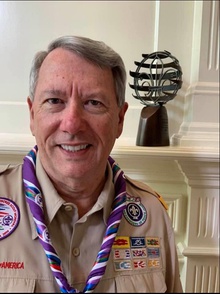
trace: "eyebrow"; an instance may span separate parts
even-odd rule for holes
[[[66,92],[59,90],[53,89],[55,90],[45,90],[41,93],[44,95],[47,94],[45,95],[54,96],[58,96],[59,97],[67,95],[66,94]]]
[[[56,89],[49,89],[47,90],[48,89],[41,91],[41,96],[47,95],[46,96],[51,98],[53,97],[57,98],[68,97],[68,96],[67,92],[62,90]],[[84,96],[87,98],[92,99],[98,95],[99,96],[103,98],[104,99],[106,98],[106,94],[101,91],[96,91],[98,92],[90,93],[91,94]],[[83,97],[82,95],[81,98]]]

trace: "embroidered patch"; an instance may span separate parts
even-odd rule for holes
[[[148,267],[152,268],[156,268],[160,267],[160,259],[148,259]]]
[[[159,249],[158,247],[154,247],[156,248],[150,247],[152,248],[147,248],[147,252],[148,258],[159,258],[160,254]]]
[[[148,268],[161,268],[160,241],[158,237],[134,237],[120,236],[116,236],[113,244],[112,249],[114,267],[116,271],[133,270],[142,270]]]
[[[18,207],[15,203],[15,202],[7,198],[1,197],[0,198],[0,240],[1,240],[7,237],[15,230],[19,223],[20,219],[20,212]]]
[[[112,248],[130,248],[130,241],[129,237],[121,236],[116,236],[114,241],[113,244]]]
[[[128,260],[120,260],[122,261],[114,262],[115,269],[116,271],[127,270],[131,270],[132,268],[131,262],[130,260],[126,261]]]
[[[146,268],[147,264],[146,266],[146,259],[142,259],[138,260],[134,260],[133,262],[133,266],[135,270],[142,269]]]
[[[147,215],[146,209],[141,202],[141,199],[138,197],[131,197],[127,196],[127,204],[126,208],[123,213],[125,218],[131,225],[135,226],[139,226],[143,224],[146,221]]]
[[[153,237],[147,237],[146,240],[146,246],[149,247],[159,247],[159,238]]]
[[[132,258],[136,258],[147,257],[147,253],[146,248],[139,248],[135,249],[131,249],[132,257]]]
[[[136,247],[134,248],[139,247],[145,247],[145,238],[143,237],[130,237],[131,245],[131,247]]]
[[[130,249],[113,249],[114,259],[130,259],[131,257]]]

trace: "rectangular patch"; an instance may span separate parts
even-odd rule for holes
[[[131,257],[130,249],[113,249],[113,258],[116,259],[130,259]]]
[[[121,236],[116,236],[112,247],[115,248],[130,248],[130,242],[129,237]]]
[[[131,245],[131,247],[143,247],[147,246],[145,244],[145,238],[143,237],[130,237]]]
[[[156,268],[155,267],[157,268],[160,267],[160,259],[148,259],[148,267],[152,268]]]
[[[146,248],[137,248],[135,249],[131,249],[132,258],[138,258],[142,257],[143,258],[147,257],[147,253]]]
[[[146,259],[140,259],[138,260],[133,260],[133,266],[134,270],[137,270],[146,268]]]
[[[149,247],[159,247],[160,246],[159,239],[160,238],[154,237],[146,237],[146,246]]]
[[[129,260],[120,260],[122,261],[118,261],[114,262],[114,266],[116,271],[132,270],[132,268],[131,261]]]
[[[152,248],[147,248],[147,254],[148,258],[159,258],[160,256],[160,251],[158,247],[150,247]]]

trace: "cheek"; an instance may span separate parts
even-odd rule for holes
[[[112,139],[113,139],[117,136],[118,130],[118,119],[113,115],[111,116],[109,116],[108,119],[104,119],[100,121],[98,121],[95,125],[96,130],[100,135],[101,136],[105,138],[105,140]]]
[[[39,114],[35,116],[34,123],[35,136],[36,136],[39,138],[46,138],[56,129],[55,124],[55,123],[51,118],[50,120],[49,116]]]

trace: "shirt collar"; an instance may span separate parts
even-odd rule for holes
[[[40,185],[44,203],[43,204],[45,208],[45,218],[48,223],[50,223],[54,217],[58,210],[65,202],[59,195],[53,185],[43,167],[41,163],[39,155],[37,155],[36,166],[36,175]],[[44,194],[45,195],[47,196],[45,198]]]
[[[108,161],[106,173],[107,174],[106,179],[105,185],[96,202],[92,208],[86,215],[87,216],[88,216],[97,211],[103,209],[103,220],[107,225],[107,221],[109,216],[112,209],[112,205],[115,193],[115,190],[113,180],[113,175],[111,167]]]
[[[44,208],[45,219],[48,226],[53,219],[60,207],[66,203],[65,200],[60,197],[42,166],[38,152],[36,160],[36,175],[41,188],[42,195]],[[87,216],[99,210],[103,209],[103,220],[107,225],[107,221],[112,209],[112,204],[115,194],[115,190],[113,180],[113,175],[111,167],[108,161],[107,168],[107,173],[105,185],[96,202],[90,211],[85,215]],[[34,240],[37,236],[36,228],[33,222],[32,229],[32,236]],[[47,195],[46,197],[43,195]],[[53,205],[50,204],[53,203]]]

